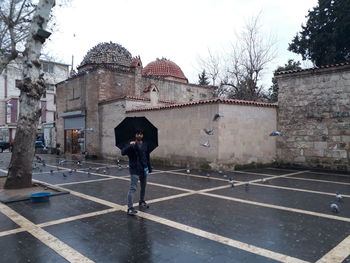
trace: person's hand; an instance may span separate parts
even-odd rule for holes
[[[136,143],[136,141],[132,141],[131,140],[130,145],[135,145]]]
[[[149,174],[149,169],[148,168],[144,168],[144,174],[147,175]]]

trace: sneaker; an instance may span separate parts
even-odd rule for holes
[[[149,208],[149,205],[144,201],[140,201],[139,203],[139,207],[145,208]]]
[[[131,215],[132,216],[136,215],[137,211],[136,209],[132,207],[133,208],[128,208],[127,213],[127,215]]]

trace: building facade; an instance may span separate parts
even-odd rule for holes
[[[0,140],[7,141],[12,141],[15,136],[18,116],[19,114],[19,100],[20,90],[16,88],[16,81],[22,79],[23,66],[21,57],[9,63],[0,76]],[[56,137],[55,132],[56,108],[56,89],[55,84],[67,78],[69,74],[69,65],[48,61],[42,61],[42,68],[47,86],[46,94],[41,99],[42,114],[39,123],[38,132],[45,137],[46,146],[51,147],[55,147],[56,142],[55,141]]]
[[[120,45],[113,43],[100,43],[89,51],[78,68],[77,74],[62,82],[57,85],[57,105],[58,111],[57,132],[57,139],[66,153],[78,154],[85,153],[98,156],[103,156],[105,151],[101,144],[102,139],[106,132],[101,126],[102,115],[105,115],[102,105],[115,104],[111,110],[115,120],[122,120],[125,116],[125,110],[129,108],[161,105],[207,98],[211,98],[214,90],[214,86],[205,86],[190,84],[180,68],[174,62],[164,59],[159,59],[143,67],[140,57],[132,57],[129,51]],[[113,144],[114,138],[109,144]]]

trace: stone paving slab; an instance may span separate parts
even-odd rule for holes
[[[98,179],[102,179],[107,178],[101,176],[84,173],[74,172],[70,173],[67,171],[61,171],[57,172],[57,171],[53,173],[34,174],[33,176],[33,180],[34,179],[48,183],[53,184],[60,184],[74,182],[81,182],[94,180]]]
[[[350,175],[339,175],[314,173],[306,172],[299,174],[290,176],[290,177],[294,177],[310,179],[323,180],[333,182],[337,182],[346,183],[350,184]]]
[[[241,170],[241,172],[250,173],[257,173],[273,175],[284,175],[290,173],[298,172],[298,170],[287,170],[283,169],[265,168],[258,168],[254,169],[251,169]]]
[[[208,192],[210,193],[247,200],[263,203],[298,209],[320,213],[350,218],[350,198],[348,203],[345,201],[340,203],[336,201],[335,196],[326,195],[290,190],[274,188],[261,185],[251,185],[247,188],[243,185],[232,188]],[[340,213],[334,214],[331,210],[329,205],[334,202],[340,207]]]
[[[63,195],[51,197],[48,202],[32,203],[30,200],[28,201],[17,202],[8,204],[8,206],[17,212],[31,221],[36,224],[59,219],[78,215],[86,213],[94,212],[110,208],[110,207],[75,196],[69,194]]]
[[[29,262],[42,263],[40,262],[61,263],[67,263],[67,261],[53,250],[51,249],[27,232],[15,233],[17,234],[8,235],[0,237],[1,262],[11,262],[16,263]]]
[[[208,171],[197,169],[192,169],[191,168],[190,173],[191,174],[202,176],[206,178],[207,178],[209,173],[209,177],[223,179],[228,180],[229,178],[233,178],[233,180],[240,181],[247,181],[265,178],[267,178],[270,176],[251,174],[247,172],[243,172],[225,171],[220,172],[216,171]],[[180,173],[187,174],[187,170],[178,170],[180,171],[176,171],[176,173]]]
[[[128,217],[124,212],[118,211],[113,213],[82,219],[67,223],[47,227],[44,229],[56,236],[73,248],[96,262],[199,262],[229,262],[233,263],[252,262],[264,263],[277,261],[217,243],[213,241],[142,218],[134,217]],[[96,246],[96,244],[105,244],[102,246]],[[80,237],[84,232],[84,238]]]
[[[225,200],[202,195],[192,195],[163,202],[152,204],[152,208],[147,212],[171,220],[243,242],[308,261],[314,262],[330,250],[350,234],[350,223],[291,212],[245,204],[229,200]]]
[[[178,174],[164,173],[157,173],[155,174],[151,174],[148,178],[148,182],[153,182],[161,184],[173,186],[188,189],[194,190],[198,190],[216,187],[221,186],[228,185],[227,181],[212,180],[211,178],[201,178],[189,176],[186,174],[181,174],[183,175]]]
[[[0,212],[0,232],[14,229],[18,228],[20,227],[6,216]]]
[[[109,201],[113,202],[120,205],[126,205],[127,194],[130,186],[130,180],[111,179],[111,180],[78,184],[64,186],[65,188],[80,192],[86,194]],[[149,200],[178,194],[185,193],[182,191],[176,190],[152,185],[148,184],[146,188],[146,200]],[[139,202],[139,195],[140,187],[138,183],[138,188],[134,198],[134,202]]]
[[[277,178],[269,181],[269,184],[278,186],[295,188],[315,191],[319,191],[323,192],[334,193],[334,198],[336,193],[336,192],[340,192],[342,194],[350,195],[350,185],[338,184],[333,183],[329,182],[324,182],[312,181],[302,180],[290,179],[288,177],[284,178]]]

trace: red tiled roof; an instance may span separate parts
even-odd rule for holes
[[[276,76],[281,75],[292,74],[300,72],[312,71],[316,71],[328,68],[336,68],[350,65],[350,62],[345,62],[343,63],[335,64],[320,66],[321,67],[316,67],[305,69],[292,70],[286,71],[282,71],[275,73]]]
[[[150,107],[136,108],[128,110],[125,112],[146,111],[159,110],[164,109],[177,108],[196,105],[214,103],[236,104],[239,105],[248,105],[260,107],[277,107],[277,104],[275,103],[258,102],[254,101],[246,101],[242,100],[230,99],[215,98],[213,99],[202,100],[183,103],[176,103],[168,105],[154,106]]]
[[[148,75],[166,77],[172,77],[185,80],[187,81],[187,79],[182,71],[180,67],[173,62],[169,60],[165,59],[156,59],[158,60],[149,63],[142,71],[142,75]]]

